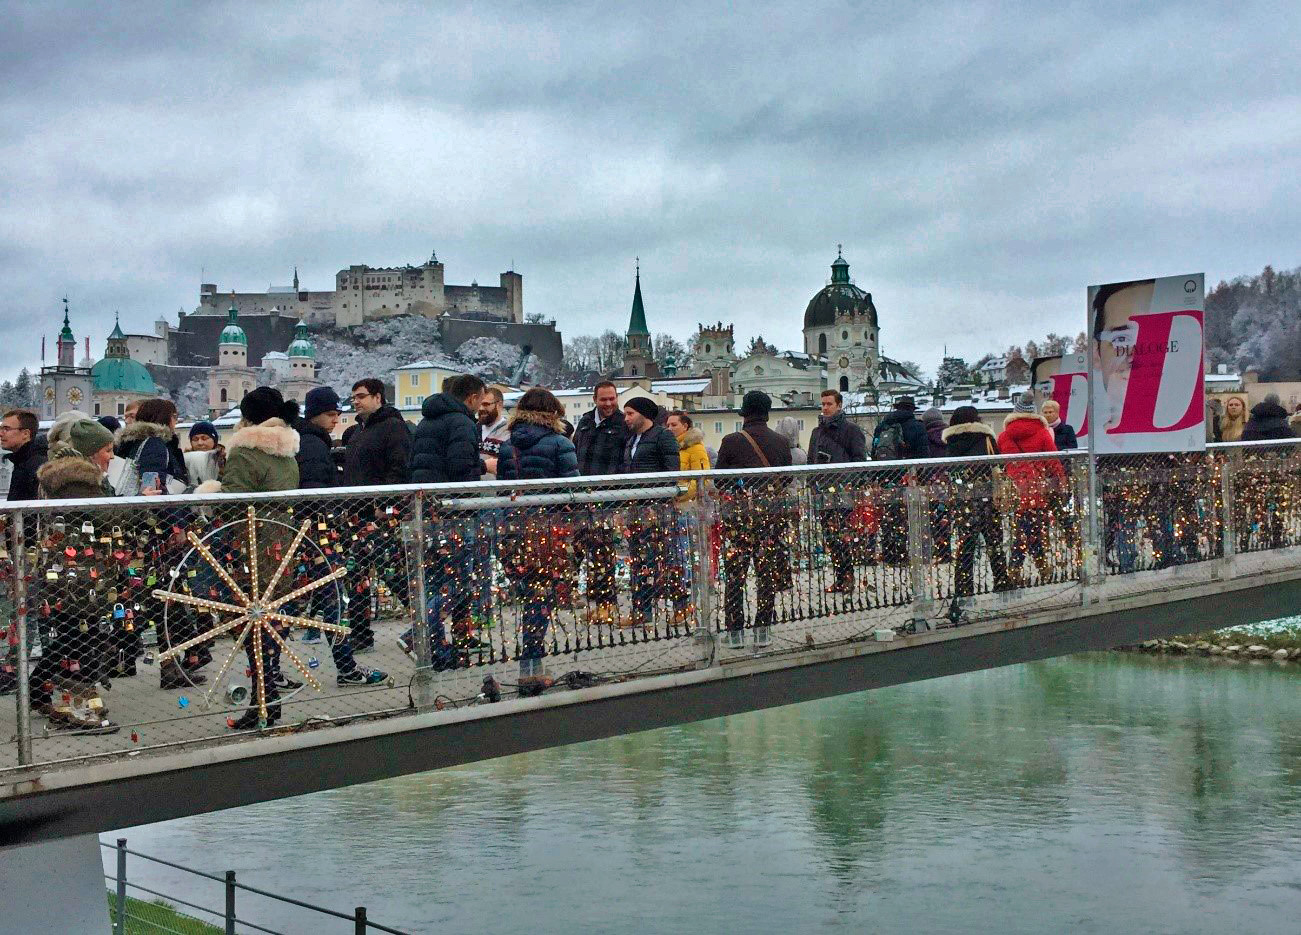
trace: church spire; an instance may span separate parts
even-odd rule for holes
[[[640,286],[639,269],[639,260],[638,258],[635,276],[635,289],[629,326],[627,333],[631,344],[631,339],[634,335],[639,336],[649,336],[649,332],[646,319]]]
[[[293,269],[293,289],[296,294],[299,290],[299,278],[297,269],[296,264]]]

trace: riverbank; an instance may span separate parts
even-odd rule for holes
[[[1301,664],[1301,624],[1292,618],[1286,621],[1271,621],[1247,627],[1203,631],[1169,639],[1153,639],[1134,646],[1117,647],[1121,651],[1167,655],[1196,655],[1232,660],[1268,660],[1285,664]]]

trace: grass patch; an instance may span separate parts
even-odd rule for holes
[[[127,897],[125,935],[157,935],[168,932],[178,935],[223,935],[224,927],[215,926],[185,914],[164,901],[157,899],[151,902]],[[116,910],[116,894],[110,890],[107,894],[111,920]]]

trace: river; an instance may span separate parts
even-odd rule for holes
[[[341,909],[364,903],[375,920],[416,932],[469,933],[811,932],[828,931],[1011,933],[1077,932],[1284,933],[1301,926],[1301,667],[1098,653],[969,674],[557,749],[123,831],[133,848],[210,870],[232,868],[257,885]],[[170,892],[200,894],[148,870]]]

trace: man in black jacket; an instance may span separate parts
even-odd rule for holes
[[[485,472],[495,473],[495,458],[489,467],[479,452],[481,436],[475,416],[486,386],[479,377],[464,374],[446,379],[443,392],[426,397],[422,406],[422,420],[416,429],[413,446],[412,475],[415,483],[477,482]]]
[[[675,508],[672,499],[633,501],[627,509],[627,533],[630,563],[632,615],[623,625],[644,628],[651,622],[657,597],[674,599],[676,604],[685,603],[677,590],[682,584],[683,576],[673,573],[671,533],[675,516],[670,515]],[[622,467],[624,473],[655,473],[679,471],[680,463],[677,441],[667,429],[655,423],[660,407],[648,397],[633,397],[624,405],[624,421],[627,428]]]
[[[829,593],[850,593],[854,587],[853,554],[850,520],[854,506],[853,485],[849,479],[837,474],[819,474],[809,480],[815,491],[819,518],[833,570],[833,584],[826,589]],[[843,410],[843,396],[836,389],[825,389],[821,395],[821,415],[811,436],[809,448],[809,463],[818,465],[863,462],[866,458],[866,438],[861,428],[849,420]]]
[[[330,387],[316,387],[306,394],[303,415],[295,427],[299,433],[300,443],[296,459],[298,463],[301,489],[312,489],[339,486],[339,472],[333,453],[333,440],[331,434],[341,418],[340,401],[336,392]]]
[[[400,413],[393,406],[385,404],[383,383],[375,378],[367,378],[357,382],[352,388],[351,401],[358,414],[358,427],[349,434],[344,465],[343,486],[369,486],[405,484],[410,482],[412,440],[410,430]]]
[[[7,451],[5,459],[11,463],[12,470],[7,499],[11,501],[34,500],[38,498],[37,470],[47,461],[46,443],[43,438],[38,438],[39,423],[35,415],[28,410],[13,409],[6,412],[0,422],[0,447]]]
[[[611,381],[598,382],[593,391],[594,408],[580,418],[573,437],[581,474],[587,476],[618,474],[622,466],[627,427],[619,406],[617,389]],[[587,510],[585,518],[576,524],[574,543],[576,552],[587,559],[587,599],[591,607],[588,612],[588,621],[613,624],[617,619],[615,575],[616,545],[612,511],[593,505]]]
[[[724,610],[730,645],[736,649],[744,645],[746,579],[751,562],[754,566],[758,597],[753,629],[756,648],[771,644],[770,628],[775,622],[775,594],[791,586],[789,557],[784,537],[788,526],[785,500],[787,483],[784,479],[764,481],[739,478],[719,481],[724,542],[723,565],[725,589]],[[743,419],[743,430],[724,436],[719,449],[715,470],[767,467],[790,467],[791,461],[789,441],[767,427],[772,399],[762,391],[752,390],[745,394],[740,411]]]
[[[871,460],[897,460],[926,458],[929,454],[929,439],[922,423],[915,418],[915,402],[913,397],[904,395],[895,400],[892,411],[882,417],[874,432],[871,451]],[[883,562],[893,565],[905,565],[909,562],[907,505],[904,496],[906,486],[900,477],[881,480],[880,485],[886,496],[881,508],[880,534]]]

